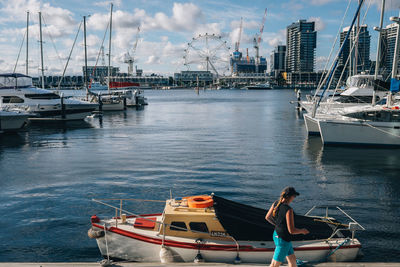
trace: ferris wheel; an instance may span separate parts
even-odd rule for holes
[[[185,50],[184,60],[184,64],[188,70],[194,70],[192,69],[212,71],[218,76],[221,75],[225,75],[225,73],[229,72],[229,65],[230,49],[228,46],[226,41],[222,39],[221,35],[207,34],[200,34],[196,37],[192,38],[192,40],[187,44],[187,48]]]

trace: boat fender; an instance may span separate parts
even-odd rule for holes
[[[194,263],[198,263],[205,262],[204,258],[203,257],[199,251],[198,253],[194,259]]]
[[[98,231],[92,228],[91,227],[88,231],[88,237],[92,239],[95,239],[103,237],[105,235],[104,231],[100,230],[101,231]]]
[[[234,261],[234,264],[240,264],[242,262],[240,256],[239,258],[239,254],[238,253]]]
[[[159,255],[160,257],[161,263],[169,263],[174,262],[174,258],[171,250],[164,246],[163,246],[160,251]]]

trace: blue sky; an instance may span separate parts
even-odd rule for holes
[[[241,46],[242,53],[248,47],[250,56],[254,55],[251,38],[258,32],[265,7],[268,10],[261,47],[261,54],[269,60],[269,56],[275,45],[286,43],[286,26],[300,19],[315,20],[318,32],[317,58],[316,65],[318,69],[323,68],[341,22],[349,0],[271,0],[233,1],[221,0],[217,1],[207,0],[202,1],[138,0],[115,0],[114,4],[113,23],[113,39],[112,62],[126,72],[127,65],[123,63],[124,55],[133,46],[138,26],[142,28],[135,57],[136,65],[147,73],[155,73],[169,74],[186,69],[183,58],[187,44],[194,36],[206,33],[219,35],[226,41],[227,46],[233,48],[239,32],[240,17],[243,17],[244,23]],[[44,19],[44,42],[46,74],[61,74],[76,32],[83,15],[90,15],[87,26],[88,38],[89,64],[93,65],[99,50],[109,16],[109,1],[71,0],[66,1],[50,0],[0,0],[0,72],[12,71],[25,30],[26,10],[31,11],[30,42],[30,74],[37,77],[39,61],[37,11],[42,10]],[[364,24],[368,24],[372,38],[371,49],[371,59],[375,58],[377,34],[371,28],[378,25],[380,0],[365,0],[362,16],[370,4]],[[78,38],[67,73],[80,75],[83,62],[82,32]],[[387,6],[384,25],[390,24],[388,17],[398,15],[400,0],[386,0]],[[357,0],[350,0],[349,12],[343,26],[347,26],[356,9]],[[25,68],[25,54],[24,47],[16,71],[23,72]],[[193,61],[190,69],[198,69],[202,66]],[[219,56],[223,57],[230,52],[222,49]],[[203,43],[199,42],[199,47],[204,47]]]

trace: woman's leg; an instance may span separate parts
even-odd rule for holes
[[[297,267],[296,258],[295,254],[292,254],[286,257],[288,264],[289,267]]]
[[[270,265],[270,267],[279,267],[281,264],[281,262],[275,261],[273,258]]]

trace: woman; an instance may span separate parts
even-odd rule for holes
[[[270,267],[279,267],[284,261],[286,256],[289,267],[293,267],[297,266],[296,259],[292,245],[292,235],[301,234],[307,235],[309,232],[306,228],[300,229],[295,228],[294,223],[294,216],[293,209],[289,205],[299,193],[292,187],[287,187],[281,192],[280,199],[272,204],[265,218],[269,222],[275,226],[275,230],[273,234],[273,239],[276,247]]]

